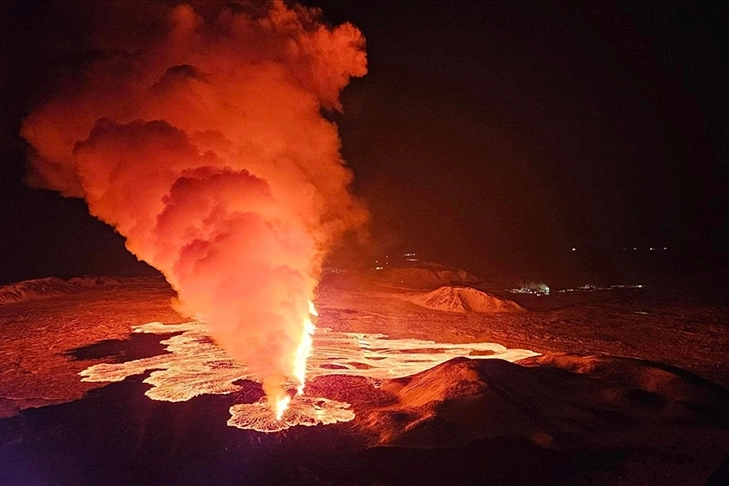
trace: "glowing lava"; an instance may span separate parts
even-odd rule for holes
[[[309,315],[303,319],[302,326],[302,333],[297,347],[293,364],[293,368],[292,375],[295,379],[297,383],[296,388],[296,396],[302,396],[304,391],[306,378],[307,360],[312,353],[313,337],[316,328],[311,318],[318,315],[313,303],[310,299],[308,302],[308,309]],[[271,407],[275,413],[276,420],[280,421],[291,403],[291,397],[282,386],[280,393],[280,397],[271,401]]]
[[[255,374],[249,367],[234,360],[221,348],[213,342],[206,326],[199,322],[168,325],[156,322],[134,327],[133,332],[158,334],[181,333],[161,341],[167,353],[152,357],[121,363],[102,363],[90,367],[80,373],[84,382],[118,382],[130,376],[152,371],[144,381],[153,386],[144,393],[151,399],[174,402],[184,401],[203,394],[230,394],[241,390],[240,381],[247,380],[262,383],[262,377]],[[474,359],[501,359],[513,362],[539,354],[526,349],[509,349],[497,343],[444,343],[415,339],[391,339],[382,334],[334,332],[326,328],[320,328],[314,336],[312,322],[306,333],[308,339],[301,342],[302,354],[309,379],[329,375],[358,376],[378,380],[390,379],[416,374],[456,357],[464,356]],[[292,397],[283,391],[271,407],[264,397],[256,402],[237,404],[231,407],[228,425],[263,432],[277,432],[297,425],[312,426],[351,421],[356,417],[349,404],[320,397],[307,397],[298,393]],[[303,380],[297,374],[295,383],[288,384],[301,386]]]
[[[305,384],[307,359],[312,354],[313,336],[316,329],[311,317],[319,316],[312,301],[308,300],[310,316],[304,319],[303,326],[303,330],[300,342],[297,348],[294,364],[294,375],[298,381],[297,391],[297,395],[303,395]]]
[[[299,397],[291,401],[289,408],[281,418],[273,419],[272,412],[264,400],[248,404],[235,404],[230,409],[231,416],[226,425],[245,430],[253,430],[266,433],[279,432],[295,426],[310,426],[325,425],[352,421],[356,416],[347,403],[321,398]]]

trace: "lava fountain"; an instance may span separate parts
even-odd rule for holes
[[[304,393],[307,359],[312,354],[313,336],[316,328],[312,321],[311,317],[317,317],[318,314],[312,301],[309,299],[309,311],[310,317],[304,319],[302,336],[297,350],[294,365],[294,375],[298,381],[297,392],[298,396]]]
[[[286,390],[293,385],[303,394],[307,356],[311,353],[314,309],[311,304],[325,254],[345,232],[363,227],[368,214],[348,190],[352,173],[343,165],[337,126],[322,115],[322,110],[341,110],[339,95],[351,78],[367,73],[363,36],[351,23],[333,27],[325,23],[319,10],[272,0],[268,2],[200,2],[193,4],[103,2],[73,3],[64,8],[88,9],[79,16],[99,20],[86,43],[85,62],[63,65],[43,102],[23,122],[22,134],[32,146],[30,183],[86,200],[91,214],[114,227],[126,240],[126,246],[134,255],[161,271],[177,293],[176,307],[184,316],[201,316],[218,346],[261,378],[269,409],[282,418],[292,398]]]
[[[308,300],[309,316],[303,319],[303,326],[301,337],[298,345],[296,351],[292,369],[292,375],[297,380],[296,392],[296,396],[303,395],[306,377],[307,359],[312,354],[313,340],[313,335],[316,329],[311,317],[319,316],[312,301]],[[291,397],[283,388],[278,395],[270,398],[269,406],[275,413],[276,420],[281,420],[286,410],[288,409],[291,402]]]

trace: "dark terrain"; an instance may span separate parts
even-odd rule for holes
[[[414,484],[703,484],[729,455],[729,431],[725,415],[703,405],[723,400],[727,389],[709,384],[729,385],[729,328],[727,309],[712,291],[702,296],[700,282],[682,289],[656,278],[601,282],[597,285],[643,283],[640,289],[597,290],[589,292],[557,292],[593,282],[567,278],[549,280],[553,292],[548,296],[509,294],[516,281],[482,281],[478,287],[519,302],[528,312],[513,314],[459,314],[430,310],[411,304],[403,296],[411,291],[385,287],[368,277],[326,279],[317,302],[321,315],[317,325],[341,331],[384,333],[394,338],[436,339],[440,342],[494,342],[544,353],[546,361],[528,364],[523,384],[509,378],[490,364],[479,373],[483,391],[471,398],[452,395],[468,382],[445,382],[448,362],[435,370],[444,395],[422,408],[408,408],[407,396],[395,391],[403,411],[377,416],[377,401],[362,407],[376,390],[364,379],[337,377],[315,379],[310,387],[348,398],[360,413],[354,422],[328,426],[293,428],[278,434],[262,434],[226,426],[231,404],[260,398],[260,386],[248,381],[240,394],[197,397],[182,403],[151,401],[144,393],[143,375],[110,384],[80,382],[78,373],[94,363],[127,361],[162,353],[161,336],[130,334],[130,326],[152,321],[183,322],[168,306],[172,291],[157,279],[134,279],[87,289],[74,293],[0,306],[3,410],[6,418],[0,421],[0,484],[346,484],[357,485]],[[530,417],[547,428],[574,427],[578,435],[528,436],[492,433],[453,446],[452,425],[435,434],[445,409],[458,410],[475,400],[485,404],[482,414],[496,413],[492,400],[507,398],[521,414],[531,406],[517,395],[529,396],[544,377],[557,380],[540,413]],[[638,367],[617,368],[614,378],[599,376],[580,355],[625,356],[678,367],[663,389],[648,379],[632,385],[625,381]],[[587,407],[585,399],[560,391],[601,385],[596,380],[643,405],[639,414],[609,411],[623,399],[596,396],[582,418],[551,415],[546,404]],[[377,444],[377,426],[386,420],[407,420],[430,409],[436,415],[422,423],[428,441],[406,439],[421,446],[387,447]],[[682,393],[688,385],[700,390],[718,390],[719,396],[709,396],[693,405]],[[584,369],[558,363],[560,353],[571,353]],[[482,428],[484,417],[465,415],[454,420]],[[651,413],[664,413],[672,402],[685,411],[665,419]],[[507,424],[518,415],[514,412],[496,421]],[[661,373],[660,365],[647,364]]]

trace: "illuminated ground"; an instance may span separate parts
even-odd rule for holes
[[[650,288],[644,290],[516,298],[529,312],[509,315],[455,314],[428,310],[408,302],[409,292],[375,285],[334,284],[323,289],[318,304],[321,316],[317,326],[332,329],[317,335],[312,377],[298,411],[338,409],[345,423],[313,427],[294,427],[272,435],[236,428],[235,417],[255,418],[262,393],[254,377],[214,356],[214,380],[197,370],[191,375],[171,372],[158,362],[171,360],[160,341],[180,339],[194,330],[177,328],[178,334],[131,333],[132,327],[157,320],[168,324],[183,322],[169,307],[170,290],[159,280],[135,280],[60,297],[0,306],[3,410],[7,419],[0,421],[0,484],[468,484],[490,480],[497,484],[701,484],[729,453],[726,417],[721,416],[722,390],[678,370],[637,362],[554,356],[554,352],[631,356],[671,364],[726,386],[729,381],[729,332],[725,306],[672,298]],[[475,350],[483,357],[519,358],[508,349],[527,349],[546,354],[518,366],[496,360],[454,361],[423,371],[452,355],[473,354],[473,346],[440,347],[415,340],[443,343],[499,343]],[[171,399],[182,389],[190,394],[175,403],[149,399],[148,395]],[[89,367],[97,382],[81,381],[78,374]],[[407,360],[418,361],[418,353],[429,359],[406,370]],[[200,335],[193,348],[212,344]],[[404,446],[399,448],[370,447],[378,443]],[[17,410],[57,403],[16,414]],[[255,429],[255,421],[238,424]],[[175,386],[165,388],[165,375]],[[107,385],[114,371],[117,382]]]
[[[134,332],[158,334],[182,333],[162,341],[168,353],[152,357],[115,364],[99,364],[82,371],[83,381],[94,382],[113,382],[151,371],[145,382],[153,386],[146,393],[151,399],[174,402],[184,401],[203,394],[219,395],[238,392],[242,387],[236,383],[244,380],[262,383],[261,378],[251,374],[245,366],[232,360],[227,354],[213,343],[204,324],[196,322],[173,325],[154,323],[135,327]],[[423,372],[454,358],[471,356],[475,359],[499,359],[511,362],[538,355],[528,350],[508,349],[496,343],[474,343],[454,344],[414,339],[390,339],[381,334],[349,333],[335,332],[323,327],[314,335],[314,352],[308,361],[307,375],[309,380],[324,376],[352,376],[370,378],[378,383],[384,380],[401,378]],[[243,429],[250,429],[262,432],[277,432],[299,425],[312,426],[348,422],[356,417],[349,403],[333,401],[325,397],[303,395],[294,397],[289,409],[279,421],[263,400],[252,403],[241,403],[233,406],[228,424]]]

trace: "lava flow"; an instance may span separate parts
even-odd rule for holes
[[[121,363],[105,363],[94,365],[81,372],[83,382],[113,382],[123,380],[127,377],[151,371],[150,376],[143,381],[153,386],[144,394],[155,400],[176,402],[185,401],[202,394],[228,394],[238,392],[242,389],[240,382],[244,380],[261,383],[262,379],[252,368],[234,360],[211,340],[206,326],[197,321],[181,324],[151,323],[135,327],[133,332],[159,334],[182,333],[161,341],[166,347],[167,354]],[[377,380],[399,378],[419,373],[454,358],[464,356],[474,359],[498,359],[514,361],[537,355],[534,351],[522,349],[508,349],[498,343],[440,343],[416,339],[391,339],[381,334],[335,332],[322,327],[315,335],[309,334],[308,349],[313,351],[306,363],[307,377],[311,379],[328,375],[357,376]],[[284,394],[271,408],[265,398],[252,403],[242,403],[231,406],[228,426],[264,432],[275,432],[299,425],[308,426],[332,424],[354,420],[355,414],[348,403],[320,397]]]

